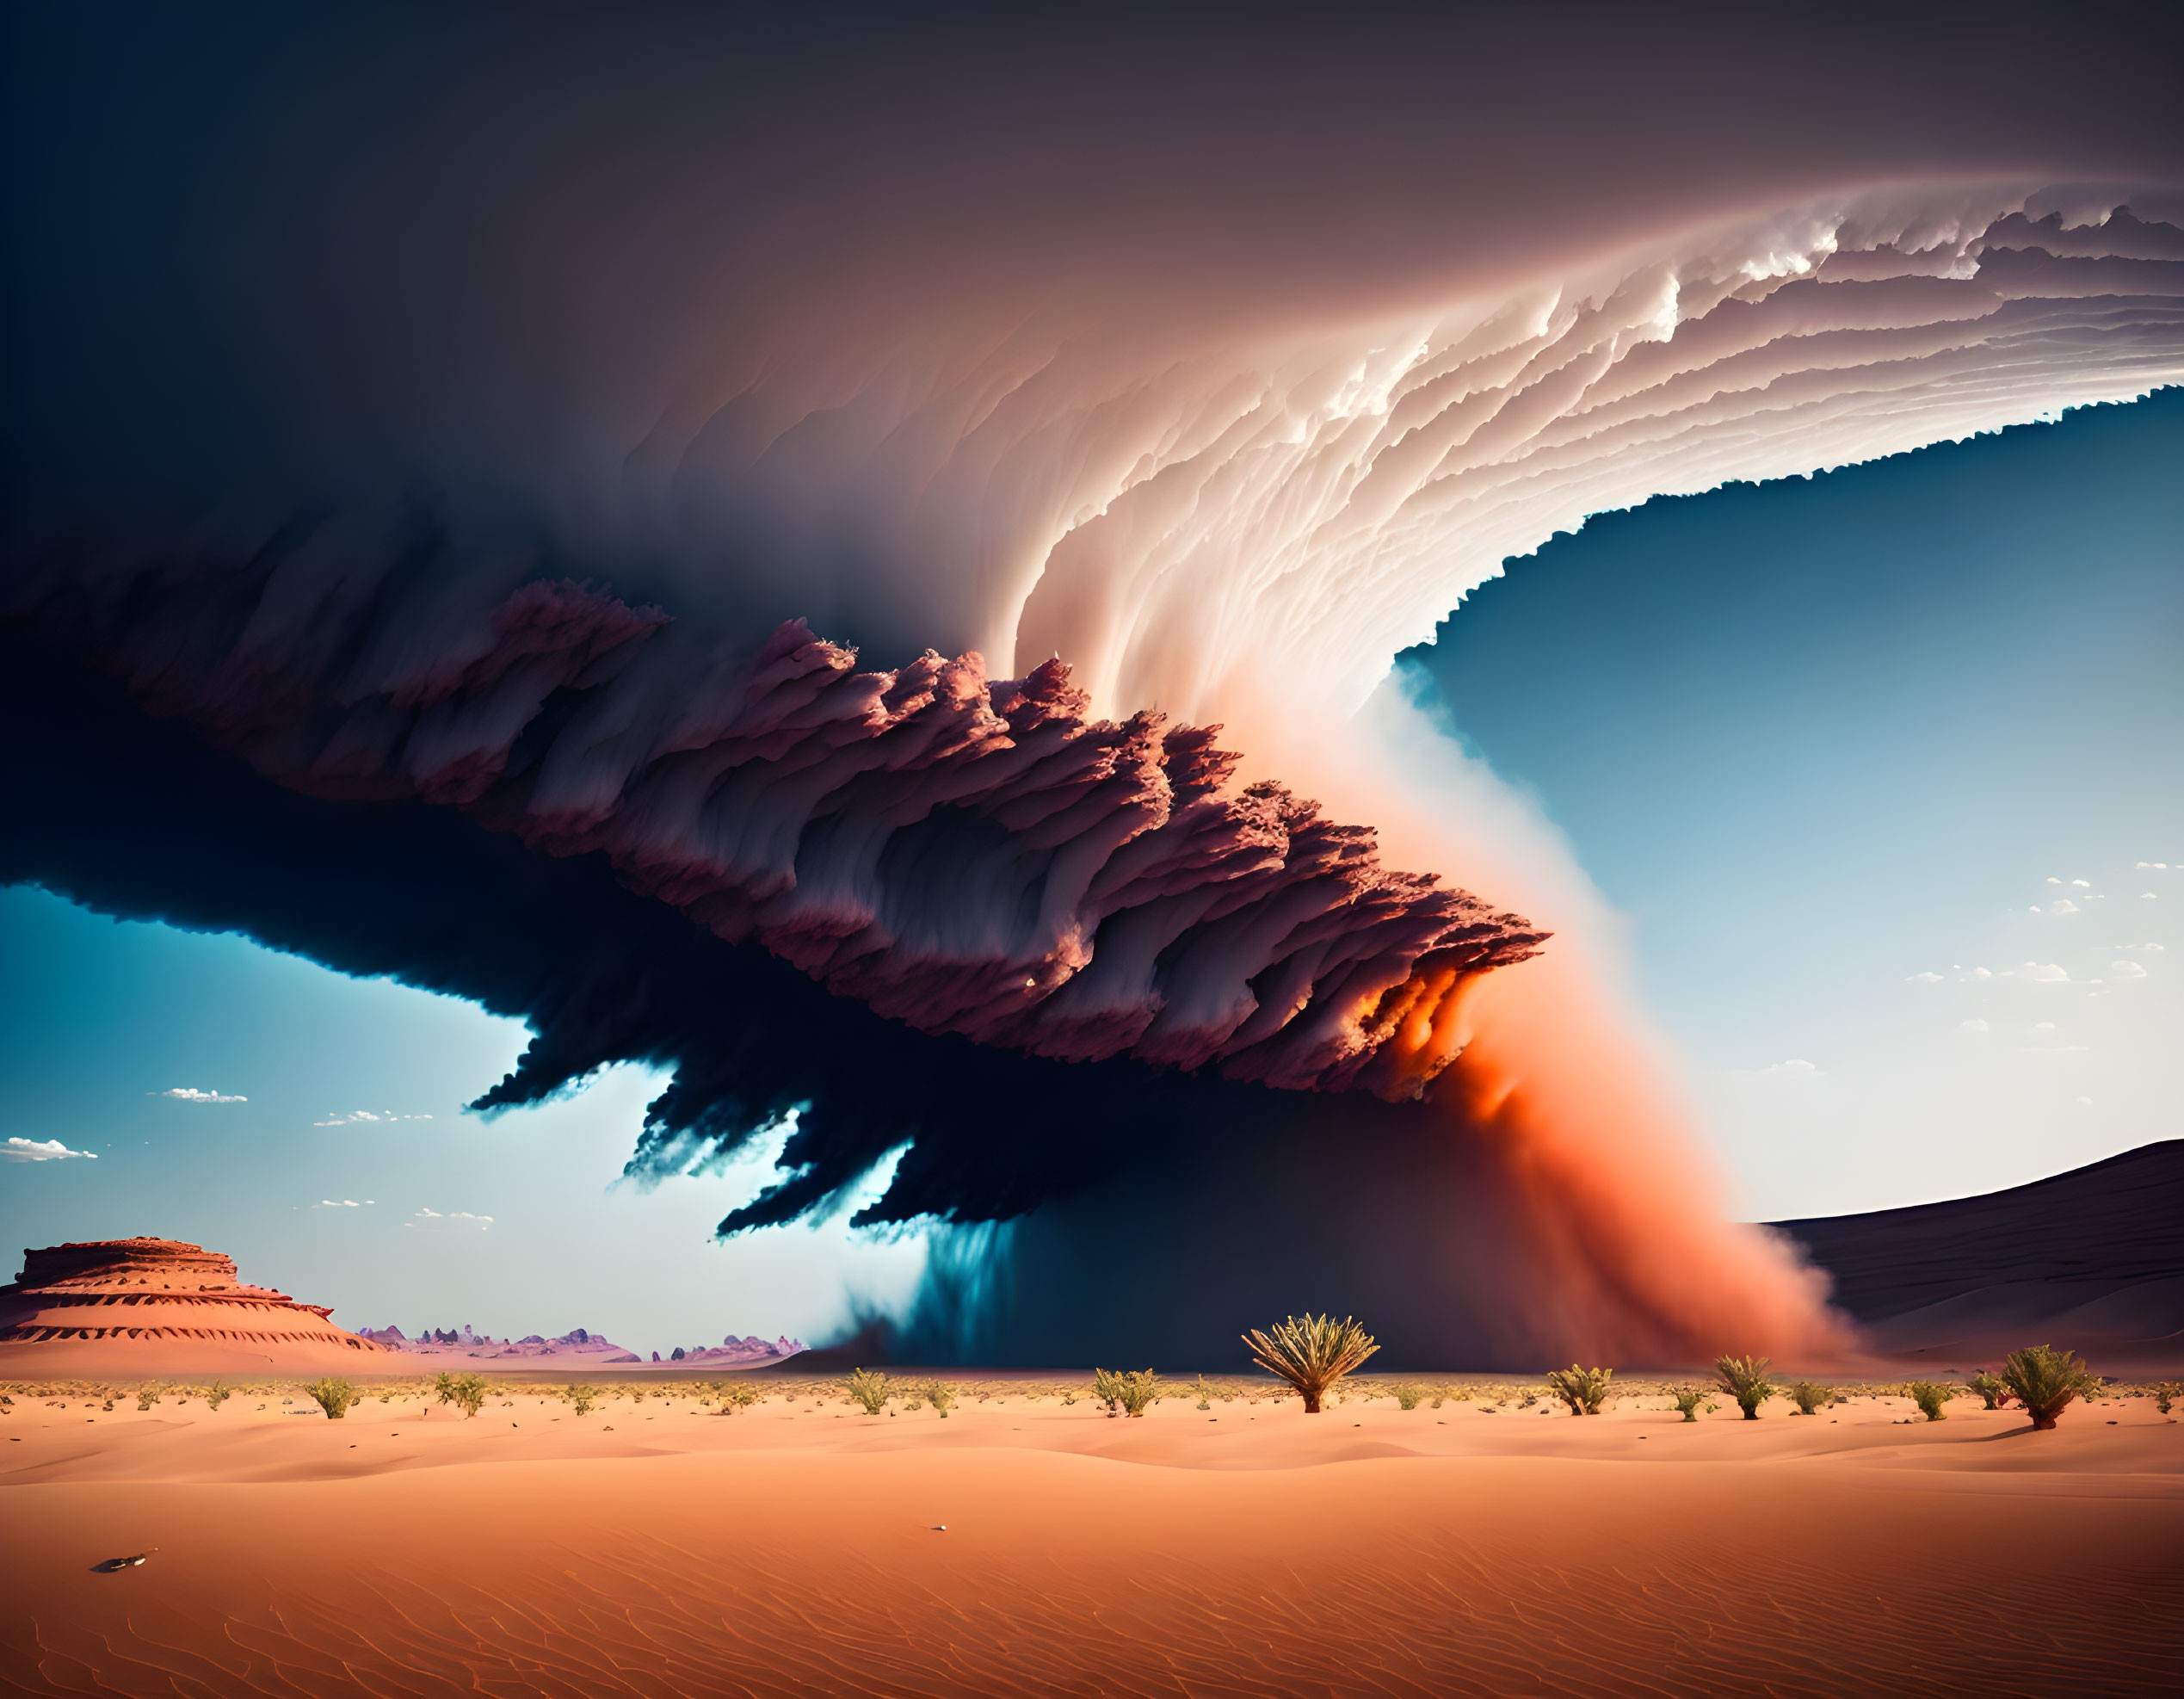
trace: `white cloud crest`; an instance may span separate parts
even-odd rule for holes
[[[68,1148],[59,1140],[39,1141],[11,1136],[0,1149],[0,1160],[16,1162],[40,1162],[72,1158],[97,1159],[96,1153]]]

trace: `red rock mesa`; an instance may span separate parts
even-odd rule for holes
[[[240,1282],[233,1259],[194,1245],[149,1237],[25,1250],[23,1270],[15,1283],[0,1288],[0,1372],[145,1374],[197,1370],[307,1369],[387,1367],[386,1355],[374,1344],[333,1325],[328,1307],[299,1303],[277,1290]]]

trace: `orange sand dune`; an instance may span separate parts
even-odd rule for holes
[[[773,1399],[725,1420],[689,1402],[609,1400],[587,1416],[526,1393],[466,1421],[446,1407],[367,1402],[339,1423],[287,1414],[276,1397],[116,1414],[16,1399],[0,1440],[0,1668],[13,1691],[89,1694],[1239,1694],[2170,1692],[2184,1661],[2184,1430],[2142,1398],[2070,1411],[2058,1432],[2033,1436],[2020,1416],[1955,1406],[1944,1424],[1905,1425],[1903,1399],[1865,1399],[1818,1417],[1701,1420],[1620,1405],[1600,1418],[1353,1402],[1307,1418],[1294,1402],[1161,1403],[1142,1421],[1009,1393],[942,1419]],[[96,1573],[98,1560],[157,1548],[141,1568]]]

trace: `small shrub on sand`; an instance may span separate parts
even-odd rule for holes
[[[930,1404],[941,1418],[945,1419],[956,1402],[956,1390],[952,1385],[936,1381],[925,1384],[919,1389],[925,1401]]]
[[[738,1382],[726,1384],[719,1391],[724,1413],[747,1408],[762,1401],[762,1395],[755,1387]]]
[[[1771,1359],[1764,1357],[1732,1357],[1725,1356],[1718,1360],[1716,1368],[1720,1389],[1733,1398],[1742,1411],[1744,1420],[1756,1420],[1761,1405],[1779,1394],[1779,1389],[1766,1377]]]
[[[360,1390],[352,1381],[338,1379],[323,1379],[304,1387],[305,1393],[318,1404],[329,1419],[343,1419],[348,1410],[360,1399]]]
[[[1956,1388],[1946,1384],[1922,1381],[1906,1384],[1904,1394],[1910,1397],[1927,1421],[1934,1422],[1946,1419],[1945,1405],[1956,1395]]]
[[[1971,1377],[1968,1383],[1970,1390],[1982,1397],[1985,1410],[2000,1409],[2011,1395],[2005,1383],[1993,1375],[1983,1372]]]
[[[1416,1384],[1402,1383],[1390,1387],[1390,1393],[1397,1401],[1400,1409],[1408,1412],[1416,1410],[1427,1395],[1427,1389]]]
[[[2163,1415],[2169,1414],[2176,1399],[2184,1396],[2184,1383],[2169,1382],[2156,1385],[2153,1390],[2157,1409]]]
[[[137,1407],[139,1412],[148,1412],[161,1401],[159,1393],[153,1388],[142,1388],[137,1395]]]
[[[1701,1409],[1709,1414],[1719,1407],[1709,1399],[1708,1391],[1700,1388],[1686,1387],[1674,1390],[1670,1394],[1675,1409],[1679,1411],[1685,1423],[1695,1422]]]
[[[867,1415],[880,1415],[894,1394],[892,1384],[884,1373],[856,1368],[846,1379],[844,1386],[851,1399],[861,1406]]]
[[[1207,1382],[1201,1372],[1188,1392],[1197,1399],[1195,1408],[1200,1411],[1210,1411],[1213,1399],[1219,1398],[1225,1401],[1230,1395]]]
[[[1142,1417],[1147,1408],[1162,1395],[1165,1390],[1151,1368],[1141,1371],[1108,1371],[1095,1368],[1095,1393],[1108,1403],[1111,1415],[1118,1406],[1128,1417]]]
[[[444,1372],[439,1375],[435,1387],[439,1402],[454,1404],[464,1412],[466,1418],[474,1417],[483,1406],[488,1389],[483,1378],[473,1372],[457,1375]]]
[[[1834,1389],[1807,1381],[1800,1381],[1786,1387],[1786,1394],[1796,1406],[1796,1414],[1806,1416],[1815,1415],[1819,1409],[1836,1400],[1838,1395]]]
[[[587,1386],[572,1384],[564,1388],[562,1397],[571,1405],[575,1413],[581,1417],[589,1412],[596,1396],[595,1390]]]
[[[1546,1377],[1554,1393],[1566,1404],[1573,1415],[1598,1415],[1609,1393],[1613,1369],[1603,1368],[1583,1368],[1574,1363],[1569,1369],[1551,1371]]]
[[[2059,1351],[2044,1344],[2012,1352],[2002,1367],[2000,1378],[2024,1407],[2036,1430],[2054,1430],[2059,1412],[2074,1399],[2095,1395],[2103,1385],[2075,1352]]]
[[[1376,1344],[1352,1318],[1336,1322],[1328,1316],[1288,1318],[1267,1331],[1256,1331],[1242,1337],[1256,1364],[1293,1385],[1304,1400],[1305,1413],[1320,1413],[1327,1392],[1378,1350]]]

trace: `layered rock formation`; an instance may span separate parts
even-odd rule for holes
[[[334,1326],[327,1307],[299,1303],[278,1290],[241,1282],[233,1259],[193,1244],[144,1237],[25,1250],[23,1271],[15,1283],[0,1288],[0,1361],[9,1373],[69,1368],[151,1372],[167,1366],[232,1369],[384,1366],[384,1355],[375,1343]]]

